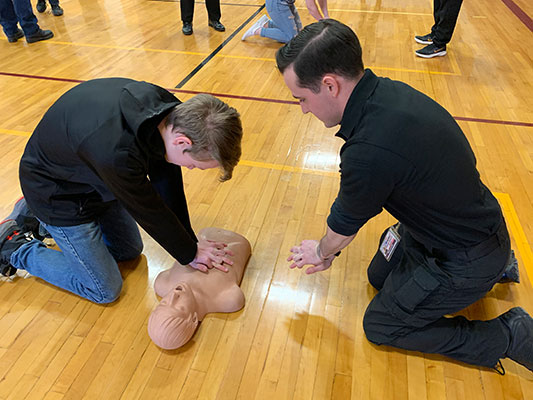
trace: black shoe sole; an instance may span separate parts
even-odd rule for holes
[[[26,39],[27,43],[34,43],[40,41],[47,40],[53,37],[54,36],[52,32],[51,33],[46,35],[35,37],[26,37]]]
[[[8,39],[8,42],[13,43],[18,41],[18,39],[20,39],[24,37],[24,35],[22,32],[14,36],[6,38]]]
[[[225,27],[223,25],[222,28],[217,28],[214,23],[208,22],[208,26],[213,28],[215,30],[220,32],[224,32],[225,31]]]

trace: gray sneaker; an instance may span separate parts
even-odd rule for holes
[[[507,350],[505,356],[524,366],[531,371],[533,371],[533,319],[522,307],[514,307],[498,317],[510,331],[510,342]]]

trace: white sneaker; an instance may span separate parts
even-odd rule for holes
[[[264,27],[264,26],[269,20],[268,16],[267,15],[263,15],[260,19],[255,22],[243,35],[241,40],[243,40],[243,41],[247,38],[255,35],[255,31],[260,28]]]

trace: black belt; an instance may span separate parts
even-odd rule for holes
[[[452,260],[461,256],[465,256],[469,259],[476,259],[486,255],[492,251],[500,247],[509,241],[509,239],[505,221],[502,221],[497,231],[486,240],[478,244],[468,248],[450,249],[429,248],[430,253],[437,258],[446,259],[452,259]]]

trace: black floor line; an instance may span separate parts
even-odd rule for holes
[[[217,53],[221,51],[223,47],[239,33],[242,29],[264,9],[265,5],[264,4],[256,11],[236,30],[220,45],[210,54],[183,79],[175,88],[179,89],[183,87],[198,71],[214,57]]]

